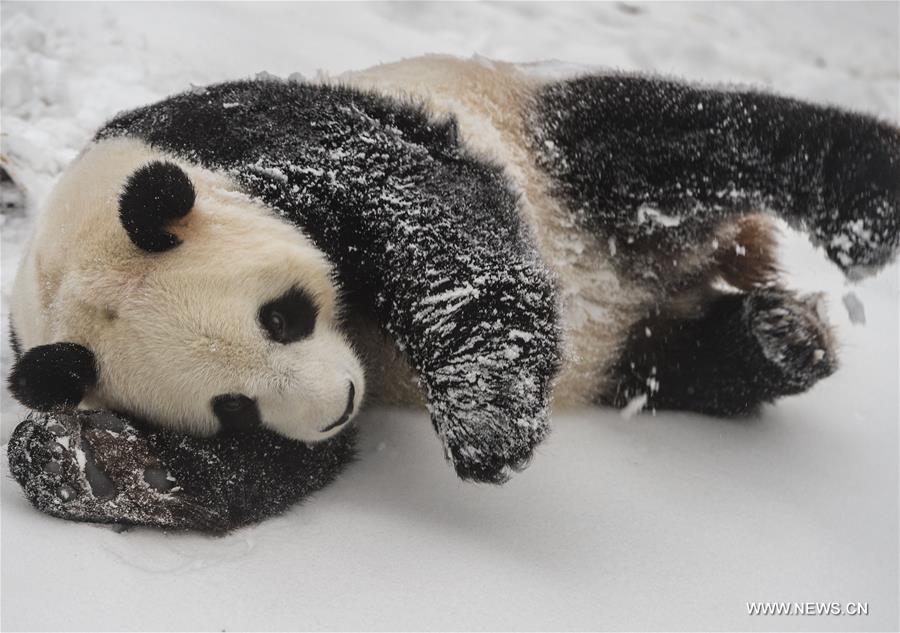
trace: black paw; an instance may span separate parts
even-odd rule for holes
[[[833,337],[824,317],[823,297],[818,294],[798,297],[786,291],[775,289],[760,289],[749,294],[744,304],[744,317],[759,346],[760,352],[775,373],[772,382],[778,386],[782,395],[804,392],[820,380],[832,374],[837,368]]]
[[[432,394],[430,407],[435,427],[444,444],[447,457],[461,479],[486,483],[501,484],[508,480],[512,473],[523,470],[529,464],[536,446],[549,434],[548,417],[549,397],[547,381],[536,379],[526,373],[516,374],[510,369],[511,376],[492,380],[482,363],[477,371],[450,371],[448,381],[455,384],[439,397]],[[458,384],[455,378],[461,375],[470,377]]]
[[[332,481],[354,457],[355,430],[351,427],[328,441],[313,445],[292,441],[264,429],[201,438],[135,426],[119,416],[104,411],[72,411],[33,415],[16,427],[8,447],[10,468],[31,503],[40,511],[69,520],[222,532],[276,515]]]
[[[218,531],[226,528],[221,508],[198,505],[154,454],[145,436],[118,416],[107,412],[73,412],[34,414],[16,428],[8,446],[10,469],[29,500],[38,510],[57,517],[77,521],[139,525],[178,529],[191,528]]]
[[[513,473],[521,471],[529,465],[536,447],[546,436],[549,431],[546,419],[538,418],[526,422],[521,420],[498,423],[494,421],[479,425],[476,432],[459,433],[447,438],[446,444],[448,457],[460,479],[485,483],[500,484],[505,483]]]
[[[877,271],[892,260],[900,247],[900,131],[890,126],[855,117],[846,117],[833,124],[830,134],[824,135],[828,145],[821,167],[824,184],[821,203],[822,208],[813,225],[813,239],[824,246],[829,257],[851,278],[860,278]]]

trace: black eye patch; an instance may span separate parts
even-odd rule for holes
[[[221,424],[223,432],[237,432],[253,430],[261,425],[261,420],[256,401],[241,394],[223,394],[212,399],[211,404],[214,413]]]
[[[260,323],[269,338],[273,341],[284,344],[295,342],[311,335],[314,329],[318,312],[318,308],[309,296],[302,289],[292,288],[280,297],[264,305],[260,309],[258,317]]]

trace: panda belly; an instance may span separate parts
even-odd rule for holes
[[[588,234],[578,227],[562,201],[551,195],[551,180],[535,164],[528,144],[525,111],[529,99],[541,82],[513,64],[430,56],[384,65],[338,77],[338,81],[396,97],[422,99],[435,115],[452,114],[457,120],[464,145],[475,155],[502,165],[520,195],[520,211],[545,262],[558,281],[561,320],[564,332],[564,358],[554,391],[555,407],[572,407],[592,403],[604,388],[608,372],[617,357],[631,325],[643,314],[652,297],[650,291],[618,274],[610,261],[616,254],[616,242],[603,235]],[[411,390],[393,384],[381,387],[387,402],[405,403],[411,399],[390,397],[407,394]],[[390,349],[378,355],[381,366],[396,365]],[[397,376],[407,376],[411,373],[398,367]]]

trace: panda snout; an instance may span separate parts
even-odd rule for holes
[[[344,412],[342,414],[338,419],[320,430],[323,434],[344,425],[351,417],[355,408],[356,387],[352,381],[348,381],[348,387],[347,400]]]

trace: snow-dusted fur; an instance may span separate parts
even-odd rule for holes
[[[246,360],[270,348],[253,320],[273,283],[256,266],[270,239],[289,250],[292,238],[309,262],[272,269],[286,272],[273,296],[300,282],[324,299],[327,324],[335,318],[335,296],[342,294],[347,307],[320,351],[295,357],[295,373],[316,377],[320,361],[361,383],[343,336],[353,340],[374,398],[391,403],[426,402],[447,456],[461,477],[498,483],[526,464],[548,431],[549,407],[605,401],[738,415],[783,395],[804,390],[836,369],[835,345],[813,297],[798,297],[778,284],[771,225],[758,213],[775,212],[810,233],[849,274],[878,268],[893,257],[898,244],[898,131],[873,119],[752,92],[710,90],[657,79],[613,75],[546,83],[509,64],[430,57],[381,66],[325,84],[262,81],[229,83],[197,90],[118,116],[106,125],[63,183],[92,182],[91,159],[116,163],[91,208],[102,216],[97,233],[64,202],[55,202],[82,232],[94,257],[59,265],[97,279],[98,288],[137,294],[147,261],[158,261],[184,285],[174,306],[165,294],[153,298],[137,321],[161,311],[156,339],[146,339],[118,369],[116,363],[143,333],[102,344],[105,294],[75,285],[61,326],[19,326],[53,303],[40,298],[43,248],[62,254],[72,237],[37,239],[18,286],[14,320],[25,355],[36,344],[76,342],[95,354],[100,378],[85,403],[119,408],[183,430],[215,430],[208,403],[216,394],[239,392],[258,400],[262,424],[300,440],[325,439],[307,431],[340,414],[340,406],[313,408],[316,423],[290,427],[288,411],[266,403],[267,370]],[[166,225],[181,243],[162,253],[136,252],[116,217],[116,192],[141,163],[161,158],[179,163],[195,184],[198,204],[183,219]],[[224,341],[241,340],[241,352],[231,356],[204,349],[200,385],[192,386],[195,359],[176,335],[194,312],[208,310]],[[207,264],[211,275],[238,280],[233,294],[203,287]],[[120,514],[102,504],[89,513],[93,520],[154,521]],[[215,227],[222,206],[222,236],[202,232],[204,217]],[[122,250],[99,258],[107,241]],[[298,393],[294,405],[301,409],[310,393]],[[139,260],[138,269],[114,264]]]
[[[266,426],[290,438],[315,442],[336,434],[340,428],[321,431],[342,417],[347,407],[348,383],[354,383],[357,405],[365,394],[362,369],[347,341],[336,329],[339,306],[330,263],[298,229],[273,216],[272,212],[236,189],[233,180],[180,160],[196,191],[196,202],[188,215],[169,228],[183,243],[165,253],[148,253],[133,245],[119,220],[119,195],[136,168],[159,159],[177,160],[132,139],[117,139],[90,146],[72,165],[59,182],[40,217],[16,281],[11,322],[23,351],[60,341],[82,344],[94,354],[101,378],[86,394],[82,406],[123,411],[182,432],[209,436],[221,428],[209,402],[221,394],[251,394]],[[314,333],[303,340],[284,346],[268,340],[256,319],[261,306],[295,287],[304,288],[319,308]]]

